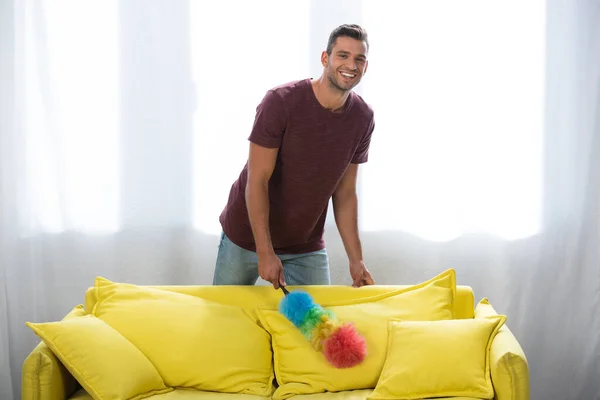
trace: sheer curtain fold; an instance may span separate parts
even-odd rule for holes
[[[420,282],[450,267],[457,269],[459,283],[473,286],[477,301],[485,295],[507,320],[530,360],[532,399],[599,399],[600,332],[600,103],[600,7],[597,1],[565,2],[559,0],[493,3],[477,1],[303,1],[283,2],[274,0],[202,2],[182,0],[168,6],[158,1],[82,3],[0,0],[0,399],[20,398],[21,364],[38,340],[23,322],[58,320],[80,302],[95,276],[140,284],[211,284],[218,241],[218,216],[247,153],[247,139],[257,104],[268,89],[283,82],[317,76],[321,71],[319,57],[332,27],[352,21],[366,26],[371,38],[369,71],[357,91],[375,108],[377,123],[369,162],[361,167],[359,180],[360,224],[366,262],[378,283],[405,284]],[[350,284],[346,254],[331,218],[326,231],[333,283]]]
[[[14,395],[13,382],[18,373],[13,364],[10,357],[11,337],[9,327],[10,317],[9,310],[8,286],[10,282],[7,272],[8,265],[5,251],[8,247],[7,234],[11,219],[11,213],[7,212],[13,204],[8,195],[13,192],[7,177],[7,160],[13,160],[9,151],[10,145],[9,138],[14,126],[13,112],[14,108],[13,104],[14,84],[13,76],[14,72],[14,31],[13,4],[9,1],[0,1],[0,62],[0,398],[12,399]]]
[[[600,12],[600,4],[594,1],[574,2],[549,1],[547,17],[546,85],[544,153],[544,225],[533,265],[520,271],[520,277],[529,282],[526,292],[519,297],[527,306],[519,305],[524,318],[520,320],[519,327],[529,357],[534,398],[600,399],[600,384],[597,379],[600,363],[600,341],[597,335],[588,332],[598,332],[600,299],[600,166]]]

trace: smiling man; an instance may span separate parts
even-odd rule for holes
[[[355,287],[375,284],[364,262],[358,230],[356,185],[358,165],[367,161],[371,138],[374,128],[374,113],[370,106],[352,90],[361,80],[367,69],[368,40],[366,31],[357,25],[342,25],[331,33],[326,50],[320,55],[324,73],[317,79],[306,79],[285,84],[269,90],[257,108],[255,120],[249,137],[250,145],[248,161],[231,188],[228,201],[220,217],[222,230],[213,281],[214,285],[254,285],[259,277],[272,283],[275,289],[287,285],[330,285],[329,261],[323,235],[329,200],[332,199],[335,221],[349,259],[349,272]]]

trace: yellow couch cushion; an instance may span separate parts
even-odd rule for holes
[[[263,397],[250,395],[207,392],[193,390],[177,389],[169,393],[152,396],[149,400],[269,400],[271,397]],[[367,400],[368,396],[373,392],[370,388],[363,390],[359,390],[339,392],[333,392],[294,396],[291,400]],[[79,390],[68,400],[92,400],[92,397],[83,390]],[[444,398],[444,400],[475,400],[477,399],[464,397],[453,397],[449,398]]]
[[[338,392],[332,392],[320,393],[304,395],[298,395],[291,398],[291,400],[366,400],[371,393],[373,389],[361,389],[357,390],[353,390]]]
[[[138,349],[119,333],[104,322],[91,315],[84,315],[78,317],[65,319],[57,322],[37,323],[26,322],[27,326],[31,328],[44,342],[88,393],[96,400],[142,399],[155,394],[168,392],[172,389],[166,387],[161,377],[153,365]]]
[[[167,386],[230,393],[239,393],[268,396],[272,393],[274,373],[272,363],[272,353],[269,335],[242,309],[183,294],[124,283],[115,283],[100,277],[95,282],[97,301],[93,310],[94,315],[106,322],[141,350],[156,367]]]
[[[517,340],[510,330],[507,325],[503,325],[498,332],[492,344],[490,351],[490,360],[491,376],[496,393],[497,400],[505,400],[530,399],[529,373],[528,361],[522,348]],[[498,314],[487,298],[483,298],[475,308],[475,318],[486,318]]]
[[[176,389],[172,391],[164,394],[158,394],[153,396],[148,400],[270,400],[270,396],[266,397],[253,395],[210,392],[188,389]],[[70,397],[69,400],[93,400],[91,396],[84,390],[79,390]]]
[[[25,359],[22,366],[21,393],[21,399],[50,400],[63,397],[65,393],[73,393],[78,385],[77,381],[45,343],[41,340],[30,354]],[[64,316],[63,319],[68,319],[80,317],[86,315],[83,305],[81,304],[75,307]]]
[[[493,399],[494,389],[490,378],[489,359],[489,350],[494,337],[506,320],[506,316],[491,316],[487,318],[439,321],[390,321],[388,351],[385,364],[378,383],[373,393],[369,396],[369,400],[387,400],[398,399],[403,400],[439,397],[462,396],[486,399]]]
[[[212,285],[159,285],[155,286],[144,286],[198,297],[208,300],[241,308],[247,310],[254,316],[254,310],[258,307],[275,304],[280,301],[283,293],[279,290],[274,290],[272,286],[260,285],[249,286],[245,285],[216,286]],[[357,288],[347,285],[339,285],[289,286],[290,291],[301,288],[310,294],[318,304],[326,304],[348,300],[357,300],[361,298],[368,298],[413,286],[411,285],[376,284],[364,286]],[[469,286],[463,285],[457,285],[454,306],[455,318],[473,318],[475,305],[473,289]],[[85,310],[90,314],[97,300],[95,287],[91,287],[86,290],[85,297]]]
[[[262,324],[271,334],[274,354],[275,374],[279,385],[274,394],[274,399],[286,399],[292,395],[374,388],[386,358],[388,338],[388,319],[399,318],[410,320],[433,320],[452,319],[454,295],[456,283],[454,270],[451,269],[428,281],[414,286],[365,299],[326,303],[321,305],[334,313],[340,321],[354,323],[359,333],[367,340],[367,356],[363,363],[350,369],[336,369],[327,362],[322,353],[315,350],[301,332],[277,310],[261,307],[257,311]]]
[[[338,392],[332,392],[322,393],[307,395],[300,395],[292,397],[291,400],[367,400],[369,396],[373,391],[372,389],[364,389],[362,390],[358,390]],[[446,397],[442,399],[429,399],[432,400],[478,400],[471,397]]]

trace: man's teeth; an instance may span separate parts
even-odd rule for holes
[[[349,78],[353,78],[356,76],[352,74],[348,74],[343,72],[341,74],[346,77]]]

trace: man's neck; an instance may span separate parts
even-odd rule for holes
[[[326,77],[322,75],[321,77],[312,81],[313,90],[318,101],[323,107],[334,112],[338,112],[343,108],[350,93],[350,91],[342,91],[332,85]]]

